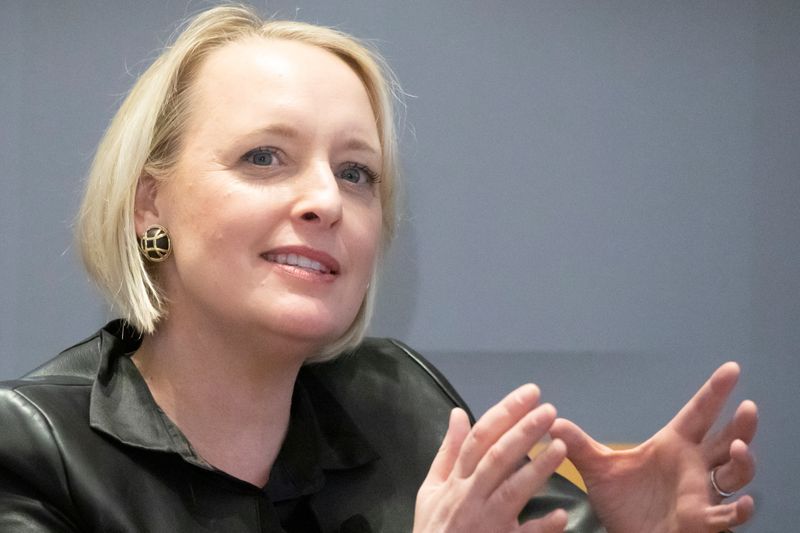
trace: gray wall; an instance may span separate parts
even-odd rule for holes
[[[686,2],[446,1],[307,1],[269,1],[268,10],[281,16],[334,25],[377,42],[410,94],[403,142],[407,200],[403,225],[383,278],[383,298],[372,331],[406,340],[439,364],[479,413],[521,381],[537,381],[550,401],[602,441],[641,441],[667,421],[715,366],[728,359],[740,360],[745,373],[735,399],[754,398],[762,409],[758,441],[757,518],[741,531],[775,532],[795,529],[799,469],[791,451],[799,440],[797,384],[800,379],[800,149],[800,3],[791,0]],[[121,97],[181,17],[208,3],[176,1],[1,1],[0,10],[0,377],[15,376],[96,329],[108,314],[81,271],[70,240],[70,226],[93,149]]]

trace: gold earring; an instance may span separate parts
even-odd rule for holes
[[[163,262],[168,258],[171,252],[171,243],[169,234],[166,228],[160,225],[155,224],[148,227],[139,240],[139,247],[142,254],[148,261],[155,263]]]

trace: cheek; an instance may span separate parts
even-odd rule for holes
[[[357,246],[359,255],[364,264],[364,268],[371,273],[373,267],[378,255],[382,237],[382,212],[378,203],[378,207],[374,207],[363,212],[360,219],[361,223],[358,229],[358,234],[354,240]]]
[[[252,198],[240,193],[233,187],[224,185],[226,180],[203,178],[184,185],[178,194],[174,194],[172,199],[174,224],[197,236],[213,240],[224,239],[225,227],[237,219],[235,212],[247,212],[248,202],[252,202]]]

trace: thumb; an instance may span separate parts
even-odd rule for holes
[[[574,464],[577,469],[583,474],[590,471],[597,463],[601,458],[606,447],[593,439],[576,424],[566,419],[560,418],[555,420],[550,429],[550,433],[551,437],[561,439],[566,444],[567,450],[567,456]]]
[[[453,408],[450,414],[448,429],[445,435],[440,448],[433,461],[425,481],[437,483],[445,481],[449,476],[452,471],[461,449],[463,443],[470,430],[470,425],[468,417],[465,411],[459,408]]]

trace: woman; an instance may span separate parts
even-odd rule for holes
[[[756,405],[745,401],[721,433],[707,436],[739,374],[735,363],[722,366],[670,424],[634,451],[610,452],[541,401],[535,385],[521,386],[472,426],[456,395],[436,372],[401,345],[378,341],[360,346],[374,297],[373,274],[394,227],[395,136],[392,121],[392,84],[379,58],[347,35],[302,23],[265,22],[243,7],[219,7],[199,15],[135,84],[97,150],[77,230],[86,265],[125,321],[113,323],[26,378],[6,385],[0,396],[0,421],[7,434],[0,446],[0,530],[25,531],[405,531],[413,520],[413,531],[565,531],[591,531],[600,527],[581,499],[550,474],[568,454],[587,482],[592,508],[607,531],[718,531],[747,521],[754,506],[749,495],[728,503],[722,501],[750,481],[754,466],[748,447],[756,428]],[[398,439],[418,426],[404,424],[413,394],[399,394],[403,381],[424,381],[417,394],[438,393],[445,401],[427,398],[414,411],[445,405],[453,407],[440,450],[414,434],[412,449],[374,444]],[[555,439],[534,461],[524,461],[527,451],[549,432]],[[419,456],[434,457],[424,481],[414,470]],[[361,354],[321,365],[309,365],[355,349]],[[367,410],[381,401],[392,407],[376,413]],[[544,487],[548,496],[527,503]]]

